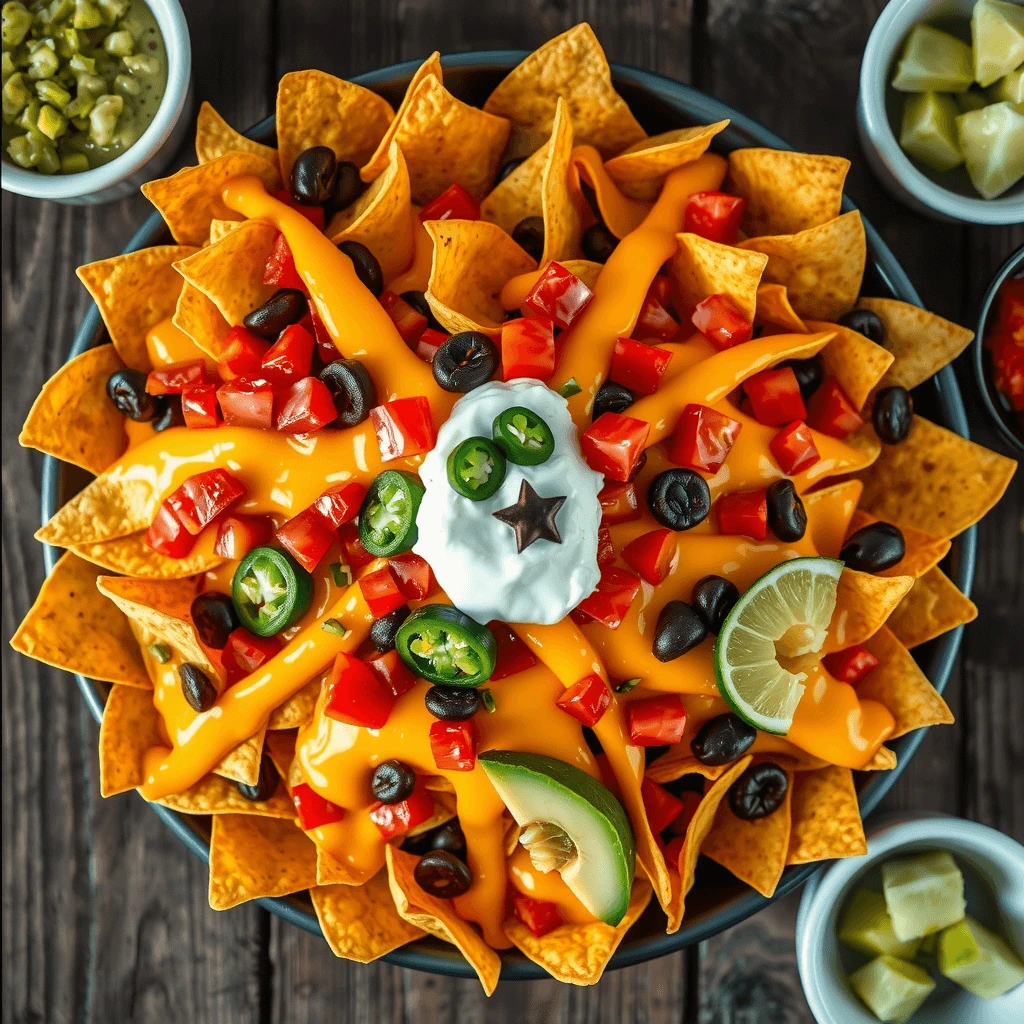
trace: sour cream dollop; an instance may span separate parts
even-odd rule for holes
[[[426,489],[417,518],[419,538],[413,550],[430,564],[439,583],[455,606],[482,624],[492,620],[549,624],[558,622],[598,585],[600,574],[596,556],[602,511],[597,497],[604,479],[584,462],[566,400],[537,380],[522,379],[504,383],[491,381],[457,400],[446,423],[439,429],[436,447],[425,457],[418,473]],[[513,405],[527,407],[548,423],[554,438],[554,452],[546,462],[535,466],[520,466],[508,461],[505,480],[494,495],[480,502],[458,495],[447,479],[447,460],[454,447],[471,436],[491,438],[494,419]],[[519,554],[513,529],[492,514],[516,503],[524,479],[543,497],[567,496],[555,519],[562,543],[538,540]]]

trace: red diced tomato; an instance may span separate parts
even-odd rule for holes
[[[672,358],[672,353],[632,339],[618,338],[612,356],[609,374],[611,380],[628,388],[635,393],[650,395],[657,391],[668,365]]]
[[[227,381],[240,376],[261,376],[263,358],[270,349],[270,343],[256,336],[241,326],[232,326],[225,337],[223,352],[218,365],[221,377]]]
[[[276,427],[278,431],[290,434],[308,434],[323,427],[337,418],[338,413],[332,394],[325,384],[316,377],[308,376],[293,383],[281,396],[281,406],[276,418]]]
[[[478,729],[471,719],[463,722],[437,721],[432,724],[429,731],[429,738],[434,761],[438,770],[459,771],[472,771],[476,763],[476,748],[479,738]]]
[[[693,325],[719,352],[751,339],[753,324],[748,321],[727,296],[720,294],[713,294],[700,302],[696,307],[691,319]]]
[[[778,432],[769,443],[769,447],[779,466],[785,474],[792,476],[803,471],[818,462],[820,458],[810,429],[804,422],[797,420]]]
[[[359,537],[358,528],[355,522],[349,521],[341,526],[338,532],[338,536],[344,556],[345,563],[352,569],[359,568],[373,562],[375,557],[366,550]]]
[[[655,529],[635,539],[622,550],[622,559],[649,584],[657,586],[668,574],[676,549],[674,532],[668,529]]]
[[[523,641],[503,623],[493,621],[486,626],[497,642],[496,666],[490,677],[491,681],[502,679],[534,667],[537,663],[537,659]]]
[[[747,380],[743,385],[743,389],[750,401],[754,416],[760,424],[771,426],[780,426],[796,420],[803,420],[807,414],[796,376],[791,367],[779,367],[762,371]]]
[[[214,383],[208,373],[205,362],[200,358],[155,369],[148,373],[146,383],[146,392],[151,395],[179,394],[188,388]]]
[[[602,569],[600,581],[595,591],[576,606],[578,611],[612,629],[618,628],[641,587],[641,580],[631,572],[613,566]]]
[[[435,354],[440,347],[449,336],[444,332],[428,327],[422,334],[415,347],[416,355],[427,362],[432,362]]]
[[[689,198],[684,214],[684,231],[696,234],[712,241],[733,246],[737,240],[740,223],[745,207],[745,200],[720,191],[706,191],[692,194]]]
[[[683,810],[684,806],[682,801],[678,799],[661,786],[645,776],[641,783],[641,794],[647,818],[652,832],[656,835],[660,833],[671,824]]]
[[[680,325],[671,315],[655,292],[665,286],[659,285],[657,290],[653,284],[646,296],[638,316],[634,332],[640,338],[657,338],[664,341],[674,338],[679,331]],[[668,281],[668,278],[656,278],[655,281]]]
[[[307,205],[297,202],[287,190],[277,190],[272,193],[273,197],[301,214],[315,226],[320,231],[324,230],[325,220],[325,209],[319,205]]]
[[[227,683],[232,684],[254,672],[266,662],[280,652],[280,643],[273,637],[258,637],[242,627],[238,627],[229,634],[227,642],[221,656],[222,663],[227,674]]]
[[[658,696],[630,701],[627,706],[627,720],[631,743],[641,746],[655,746],[678,743],[682,739],[685,729],[687,712],[678,694],[663,694]]]
[[[766,489],[750,492],[737,492],[724,495],[718,499],[715,505],[719,530],[722,535],[743,535],[762,542],[765,538],[767,530],[767,512]]]
[[[528,928],[535,937],[542,937],[561,925],[563,921],[556,904],[550,901],[533,898],[515,890],[513,897],[514,912],[517,919]]]
[[[217,396],[226,425],[248,427],[259,429],[271,429],[273,425],[274,394],[270,382],[262,377],[240,376],[221,385],[217,390]]]
[[[679,798],[683,806],[682,812],[669,824],[669,833],[680,837],[684,837],[703,796],[699,793],[691,790],[685,790],[680,794]]]
[[[184,526],[165,500],[161,505],[152,524],[148,528],[146,534],[146,543],[153,550],[169,558],[184,558],[190,553],[195,542],[195,538]]]
[[[552,261],[543,272],[523,303],[523,309],[534,315],[550,317],[559,328],[567,329],[593,299],[593,293],[587,285],[558,262]]]
[[[214,550],[217,555],[232,560],[240,560],[253,548],[264,545],[272,538],[274,527],[273,521],[267,516],[232,513],[224,516],[219,523],[217,537]]]
[[[414,349],[428,325],[427,317],[414,308],[393,291],[387,290],[381,294],[379,301],[389,315],[403,339],[409,347]]]
[[[502,376],[505,381],[526,377],[531,377],[546,380],[552,376],[555,366],[554,326],[552,320],[545,316],[535,316],[506,321],[502,326],[501,341]]]
[[[616,554],[610,532],[608,526],[603,523],[599,526],[598,533],[597,562],[599,567],[602,567],[613,564],[616,559]]]
[[[166,500],[165,504],[175,513],[188,532],[196,536],[220,514],[245,495],[246,489],[237,478],[223,469],[217,468],[188,477]]]
[[[212,428],[218,425],[219,417],[216,393],[216,386],[211,383],[188,388],[182,392],[182,410],[186,427],[193,428]]]
[[[638,507],[638,499],[635,486],[632,482],[626,483],[617,483],[613,482],[606,485],[598,494],[598,499],[602,509],[602,524],[610,526],[619,523],[631,521],[641,518],[642,513]]]
[[[274,242],[263,271],[263,283],[281,288],[299,289],[306,292],[306,286],[296,269],[292,253],[283,233],[279,233],[275,237]]]
[[[840,681],[852,684],[857,683],[876,667],[879,663],[879,659],[870,651],[858,644],[851,647],[825,656],[822,660],[824,667],[832,677]]]
[[[299,563],[307,572],[312,572],[327,553],[334,542],[336,535],[329,522],[311,507],[302,511],[278,528],[275,538]]]
[[[410,398],[402,398],[371,409],[370,415],[376,434],[382,462],[429,452],[436,444],[436,431],[427,399],[421,396]]]
[[[375,620],[406,604],[406,598],[402,593],[390,568],[386,565],[365,575],[357,582],[372,615]]]
[[[662,852],[664,858],[667,864],[674,869],[679,870],[679,859],[681,855],[684,842],[684,836],[680,835],[675,835],[668,843],[664,843],[659,836],[655,836],[655,840]]]
[[[322,362],[329,363],[341,357],[340,353],[317,310],[313,299],[309,297],[308,302],[308,311],[309,327],[312,331],[316,342],[317,350]]]
[[[830,436],[843,439],[863,425],[864,420],[836,380],[829,376],[811,397],[810,410],[806,417],[806,421],[813,429]]]
[[[300,324],[293,324],[286,327],[263,357],[261,366],[262,375],[275,384],[288,384],[310,374],[314,345],[314,336]]]
[[[415,686],[416,677],[413,673],[405,664],[396,650],[392,650],[368,660],[367,664],[385,690],[396,700]]]
[[[430,566],[422,557],[411,552],[389,557],[388,564],[396,580],[400,591],[407,600],[419,600],[428,596],[433,588],[433,576]]]
[[[480,206],[476,199],[460,184],[454,183],[443,193],[424,207],[420,213],[420,220],[424,222],[432,220],[480,220]]]
[[[375,803],[368,811],[369,816],[376,826],[385,840],[390,840],[402,835],[431,818],[434,813],[434,802],[433,797],[422,781],[418,779],[412,794],[404,800],[394,804]]]
[[[716,474],[725,461],[742,427],[741,423],[710,407],[691,403],[684,408],[669,442],[667,454],[671,462],[696,470]]]
[[[611,693],[608,686],[602,678],[595,673],[590,673],[566,689],[556,702],[556,706],[587,727],[593,727],[600,719],[611,704]]]
[[[324,492],[314,501],[312,506],[332,527],[336,528],[354,518],[358,513],[366,494],[366,488],[357,481],[335,485]]]
[[[670,278],[663,274],[659,274],[653,280],[648,290],[648,295],[652,296],[659,304],[667,310],[671,311],[674,305],[673,284]]]
[[[347,653],[339,653],[326,681],[326,699],[323,713],[332,720],[372,729],[379,729],[385,725],[395,704],[395,698],[382,685],[378,678],[366,663]]]
[[[580,438],[581,449],[585,459],[592,469],[615,481],[626,482],[631,479],[644,451],[650,428],[648,422],[613,412],[605,412],[583,432]]]
[[[308,783],[299,783],[292,787],[291,796],[298,816],[300,827],[305,831],[310,831],[320,827],[341,821],[345,815],[345,810],[319,794]]]

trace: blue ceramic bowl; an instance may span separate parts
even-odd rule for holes
[[[672,936],[664,933],[664,915],[653,905],[632,928],[608,966],[613,969],[659,957],[712,936],[762,910],[770,902],[709,861],[701,861],[682,928]],[[787,143],[744,115],[688,86],[642,70],[613,65],[614,83],[647,131],[652,134],[687,125],[705,124],[728,118],[731,126],[715,138],[713,148],[723,153],[752,145],[791,149]],[[452,55],[443,60],[446,87],[466,102],[481,105],[500,79],[527,55],[522,51],[487,51]],[[897,298],[915,304],[921,303],[910,281],[871,225],[866,223],[868,254],[864,293]],[[916,408],[962,436],[968,436],[968,426],[958,387],[948,366],[915,393]],[[471,967],[453,947],[426,937],[389,954],[383,959],[401,966],[450,976],[474,977]],[[923,729],[894,741],[899,767],[892,772],[868,773],[858,779],[862,813],[868,815],[887,793],[923,738]],[[41,508],[43,523],[88,479],[79,471],[48,456],[44,461]],[[945,687],[962,637],[959,628],[913,652],[938,690]],[[151,808],[197,857],[208,858],[208,819],[180,815],[154,804]],[[359,76],[353,80],[378,92],[397,107],[418,62],[408,62]],[[976,532],[973,527],[955,540],[945,568],[962,591],[969,594],[974,570]],[[321,931],[308,899],[304,896],[260,900],[266,909],[314,934]],[[108,339],[96,308],[91,307],[80,327],[68,358]],[[514,950],[502,952],[502,979],[548,978],[543,970]],[[152,215],[126,246],[128,252],[170,240],[159,214]],[[99,721],[108,687],[78,675],[78,683],[92,714]],[[795,890],[817,869],[814,864],[789,867],[783,874],[775,899]],[[247,133],[260,141],[273,142],[275,121],[270,117]],[[60,552],[50,547],[45,552],[47,568],[51,570]],[[854,207],[844,199],[844,211]]]

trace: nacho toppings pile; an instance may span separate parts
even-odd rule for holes
[[[914,415],[911,392],[966,346],[971,333],[898,301],[860,297],[866,240],[858,212],[839,213],[847,160],[768,150],[709,151],[724,122],[649,137],[612,87],[609,67],[590,27],[581,24],[530,55],[477,110],[447,92],[436,53],[415,73],[397,113],[372,92],[314,70],[285,75],[278,90],[276,150],[242,137],[205,104],[197,128],[198,165],[144,187],[175,241],[80,268],[112,340],[73,359],[43,388],[20,439],[96,475],[37,535],[66,550],[13,641],[27,655],[111,683],[99,743],[103,795],[132,790],[182,813],[211,815],[210,905],[308,890],[324,934],[337,955],[368,962],[427,932],[457,945],[492,992],[504,948],[515,946],[563,982],[592,984],[653,894],[676,931],[701,853],[769,896],[787,865],[864,852],[854,773],[894,767],[887,740],[952,717],[908,650],[976,615],[939,566],[954,536],[979,519],[1003,494],[1014,464]]]

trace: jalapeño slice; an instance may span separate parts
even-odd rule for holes
[[[474,687],[486,682],[495,668],[497,649],[496,641],[488,629],[454,607],[446,604],[430,604],[413,611],[399,629],[396,638],[396,648],[402,659],[414,673],[426,680],[441,685]]]
[[[483,437],[472,437],[460,443],[450,454],[447,463],[448,480],[455,491],[461,495],[475,501],[483,500],[492,496],[502,484],[506,474],[506,462],[504,454],[491,440]]]
[[[549,459],[554,450],[554,438],[551,430],[544,420],[530,409],[523,407],[512,407],[497,415],[493,425],[493,438],[502,449],[509,461],[519,465],[538,465]]]
[[[368,491],[361,507],[359,517],[359,536],[366,550],[375,556],[386,557],[412,549],[418,537],[416,518],[424,492],[423,486],[414,474],[398,470],[386,470],[375,478]]]
[[[234,574],[232,585],[232,600],[242,625],[251,632],[261,637],[273,636],[293,624],[309,607],[312,595],[312,577],[290,554],[275,548],[261,546],[253,549],[241,560]]]

